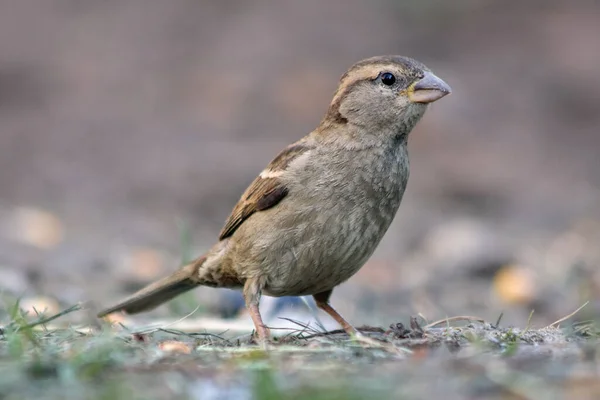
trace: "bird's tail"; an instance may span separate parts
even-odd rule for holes
[[[198,286],[198,269],[206,259],[204,256],[184,266],[169,276],[150,284],[117,304],[98,313],[98,317],[102,317],[117,311],[124,311],[131,314],[146,311],[152,309],[169,300],[185,292]]]

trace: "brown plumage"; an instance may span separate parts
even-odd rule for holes
[[[329,305],[329,298],[334,288],[358,271],[374,251],[393,219],[400,204],[409,175],[407,144],[408,134],[423,115],[428,104],[448,94],[451,89],[418,61],[399,56],[383,56],[364,60],[354,65],[343,75],[327,113],[316,130],[283,150],[251,184],[234,208],[219,236],[219,240],[206,254],[167,277],[146,287],[118,304],[99,313],[100,317],[119,310],[134,313],[148,310],[196,286],[243,288],[244,297],[260,341],[266,341],[270,333],[261,318],[258,308],[260,296],[313,295],[318,306],[329,314],[350,334],[356,334],[356,330]]]
[[[255,212],[265,210],[274,206],[287,195],[288,190],[279,178],[279,176],[293,160],[310,149],[310,147],[294,144],[283,150],[252,183],[244,193],[227,220],[219,236],[220,241],[232,235],[239,225]]]

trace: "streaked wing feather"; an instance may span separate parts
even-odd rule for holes
[[[233,235],[237,228],[253,214],[258,211],[266,210],[273,207],[286,197],[288,193],[288,189],[279,177],[287,168],[292,161],[313,147],[302,144],[294,144],[283,150],[268,166],[259,177],[255,179],[244,193],[227,220],[219,236],[219,240],[222,240]]]

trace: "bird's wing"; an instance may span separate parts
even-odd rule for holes
[[[292,161],[296,159],[303,154],[312,149],[312,147],[301,143],[296,143],[284,149],[251,184],[241,197],[226,222],[219,236],[220,241],[232,235],[240,225],[256,212],[265,210],[273,207],[279,203],[288,193],[288,189],[281,178]]]

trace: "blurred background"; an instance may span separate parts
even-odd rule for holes
[[[383,54],[404,54],[422,61],[453,87],[453,94],[434,105],[410,137],[411,177],[402,207],[382,244],[366,266],[333,294],[333,305],[355,324],[388,325],[419,313],[431,320],[457,315],[475,315],[494,322],[503,310],[505,323],[525,324],[533,309],[533,324],[549,324],[590,299],[582,318],[596,317],[600,311],[600,73],[600,4],[596,1],[407,0],[267,1],[178,1],[3,0],[0,5],[0,292],[23,297],[23,306],[52,310],[84,300],[94,310],[175,269],[184,259],[200,254],[212,244],[241,192],[280,149],[314,129],[325,112],[340,75],[353,63],[363,58]],[[154,315],[187,314],[199,303],[205,315],[235,315],[236,297],[229,292],[204,288],[157,310]]]

